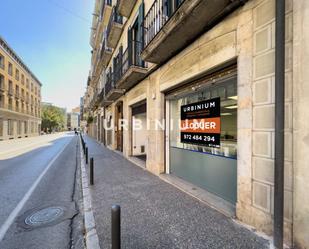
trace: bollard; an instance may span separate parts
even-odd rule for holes
[[[112,249],[120,249],[121,247],[121,209],[119,205],[113,205],[111,211],[111,229],[112,245]]]
[[[86,164],[88,164],[88,147],[85,147],[85,152]]]
[[[94,185],[94,159],[92,158],[90,158],[90,185]]]

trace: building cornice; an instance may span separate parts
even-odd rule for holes
[[[16,61],[26,72],[30,74],[33,79],[41,86],[42,86],[42,84],[34,74],[27,66],[23,61],[17,54],[9,45],[0,35],[0,46]]]

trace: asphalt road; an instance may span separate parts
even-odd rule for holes
[[[0,142],[0,249],[48,249],[79,248],[83,248],[83,229],[82,216],[79,211],[81,200],[79,168],[78,138],[71,133],[61,134],[47,135],[35,138],[30,138]]]

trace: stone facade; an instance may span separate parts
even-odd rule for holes
[[[130,158],[132,149],[132,134],[131,130],[132,112],[132,106],[146,99],[147,105],[147,116],[150,126],[145,139],[147,144],[147,154],[146,169],[157,175],[167,173],[166,166],[168,158],[166,151],[166,142],[169,138],[167,133],[163,130],[154,130],[155,120],[161,120],[167,117],[165,109],[166,103],[165,94],[172,89],[185,84],[206,74],[214,69],[231,62],[237,63],[238,118],[237,123],[237,194],[236,215],[239,220],[254,227],[259,231],[271,235],[273,227],[274,199],[274,146],[275,74],[275,0],[251,0],[231,14],[213,28],[204,34],[164,64],[159,66],[148,63],[150,74],[122,96],[106,107],[104,111],[100,110],[99,121],[103,117],[115,117],[117,103],[123,102],[123,117],[129,121],[129,129],[123,131],[123,156]],[[309,38],[307,32],[309,25],[309,18],[305,15],[308,11],[309,5],[306,0],[286,0],[286,25],[285,118],[285,205],[284,209],[285,225],[285,243],[300,248],[309,248],[308,234],[309,228],[309,205],[306,193],[309,189],[308,183],[309,177],[306,165],[309,150],[307,121],[308,117],[308,80],[309,75],[307,71],[308,63]],[[127,30],[135,18],[141,1],[137,1],[130,16],[124,24],[123,33],[113,54],[115,56],[120,46],[126,46],[127,36]],[[112,149],[117,149],[117,138],[114,130],[107,146]],[[146,13],[154,1],[145,1]],[[102,134],[92,134],[102,139]],[[111,60],[108,66],[113,66]]]
[[[35,136],[40,134],[41,120],[41,83],[23,62],[4,39],[0,37],[0,140],[14,139],[24,137]]]

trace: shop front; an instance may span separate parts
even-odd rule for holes
[[[166,172],[189,183],[199,187],[235,206],[237,199],[237,81],[236,66],[233,66],[195,81],[166,94],[166,107],[168,140],[166,145],[167,151]]]
[[[132,118],[132,150],[131,155],[145,162],[147,157],[147,110],[147,105],[146,101],[141,101],[131,106]]]

